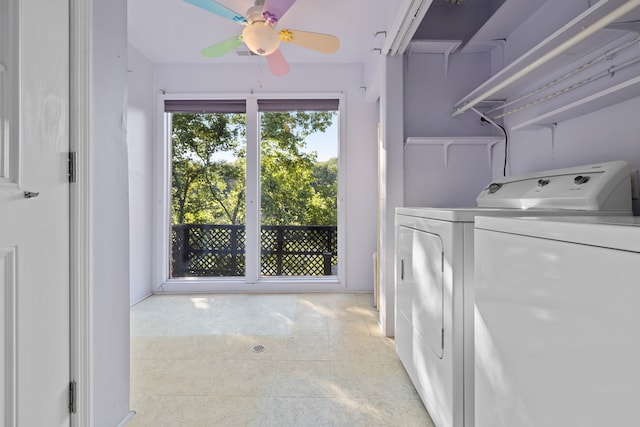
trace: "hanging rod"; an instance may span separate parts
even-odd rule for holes
[[[603,77],[609,76],[625,68],[640,62],[640,57],[637,57],[603,71],[574,84],[543,97],[535,100],[516,108],[493,117],[493,120],[497,120],[526,109],[576,89]]]
[[[508,86],[543,65],[601,29],[625,15],[640,5],[640,0],[629,0],[593,23],[587,26],[579,32],[546,53],[523,68],[503,80],[458,108],[452,113],[452,117],[459,115],[470,109],[480,102],[487,99],[494,94]],[[597,7],[607,2],[602,2],[592,7]]]
[[[600,56],[579,66],[573,70],[554,80],[534,90],[511,101],[507,102],[489,110],[483,113],[487,115],[500,110],[503,110],[507,107],[518,103],[559,83],[579,73],[604,60],[610,59],[615,54],[625,49],[634,44],[640,42],[640,35],[634,39],[612,49],[607,51]]]

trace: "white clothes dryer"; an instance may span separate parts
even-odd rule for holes
[[[475,268],[476,276],[475,367],[476,427],[535,427],[598,426],[625,427],[639,424],[637,406],[640,401],[640,323],[638,270],[640,265],[640,217],[556,217],[512,219],[478,217],[476,224]]]
[[[427,409],[437,427],[472,427],[474,415],[473,303],[474,251],[474,220],[476,216],[572,215],[631,215],[631,191],[630,168],[626,162],[618,161],[509,177],[492,182],[477,197],[478,207],[465,209],[415,208],[396,208],[396,286],[395,293],[396,351]]]

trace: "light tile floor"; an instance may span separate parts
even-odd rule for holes
[[[395,353],[393,340],[383,337],[376,323],[377,312],[372,308],[372,294],[208,294],[204,295],[164,295],[151,297],[131,308],[131,406],[137,413],[130,426],[178,426],[182,427],[201,426],[346,426],[434,426]],[[255,345],[265,346],[264,352],[253,352]]]

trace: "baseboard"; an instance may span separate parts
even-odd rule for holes
[[[146,295],[139,299],[133,302],[130,302],[130,307],[132,307],[137,304],[145,300],[153,295],[153,293],[148,293],[150,294]]]
[[[135,417],[136,413],[135,411],[130,411],[124,418],[117,426],[118,427],[124,427]]]

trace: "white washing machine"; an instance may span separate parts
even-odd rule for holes
[[[475,334],[476,363],[475,367],[476,427],[568,427],[624,427],[640,425],[638,406],[640,398],[640,217],[555,217],[512,219],[478,217],[476,224],[476,311]]]
[[[474,386],[473,332],[474,220],[477,215],[505,216],[574,214],[572,215],[631,215],[631,194],[630,169],[627,163],[619,161],[510,177],[490,183],[477,198],[478,208],[462,209],[418,208],[396,208],[396,351],[437,427],[472,427],[474,414],[473,398]]]

